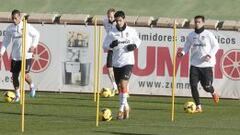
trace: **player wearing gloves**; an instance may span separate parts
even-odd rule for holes
[[[192,95],[195,102],[197,106],[196,112],[202,112],[202,109],[199,96],[198,87],[198,83],[200,82],[202,86],[205,91],[211,93],[215,103],[219,103],[219,97],[216,91],[212,85],[213,79],[213,73],[212,69],[214,66],[216,62],[215,54],[216,54],[219,48],[219,45],[214,35],[214,34],[209,31],[204,29],[204,20],[205,22],[204,16],[197,16],[194,18],[195,24],[195,31],[190,33],[187,38],[187,40],[184,46],[183,51],[177,53],[178,57],[181,57],[190,51],[189,50],[191,49],[191,57],[190,78],[190,83]]]
[[[129,118],[129,112],[130,108],[127,100],[128,96],[129,89],[128,88],[129,80],[131,76],[133,66],[135,62],[134,57],[134,50],[140,46],[141,42],[136,31],[136,30],[128,26],[127,25],[125,21],[125,13],[122,11],[117,11],[114,16],[115,17],[116,25],[109,33],[105,39],[104,42],[103,48],[106,50],[112,50],[113,52],[112,63],[116,82],[118,86],[119,93],[120,105],[119,112],[117,118],[120,120]]]

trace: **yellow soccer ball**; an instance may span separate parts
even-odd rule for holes
[[[101,96],[106,98],[111,97],[112,93],[111,89],[107,88],[102,88],[101,92],[100,93]]]
[[[190,101],[189,101],[185,103],[184,106],[184,111],[187,113],[194,113],[196,110],[196,104],[194,102]]]
[[[15,93],[11,91],[8,91],[4,93],[4,98],[6,102],[10,103],[14,102],[14,101],[16,97]]]
[[[101,110],[99,114],[99,119],[102,121],[111,121],[112,119],[112,113],[110,109],[109,108],[105,108]]]

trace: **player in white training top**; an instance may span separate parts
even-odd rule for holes
[[[108,74],[110,81],[111,79],[112,87],[113,87],[112,90],[112,97],[116,93],[118,88],[116,83],[115,81],[114,72],[113,74],[112,60],[112,56],[113,52],[110,48],[107,52],[107,60],[106,65],[108,69]],[[110,9],[109,8],[107,12],[107,16],[103,21],[103,25],[107,35],[109,34],[109,30],[110,32],[115,26],[116,25],[114,17],[115,11],[115,9],[111,8]]]
[[[129,117],[129,112],[130,108],[127,100],[128,96],[129,89],[128,88],[129,80],[131,76],[133,65],[135,64],[134,51],[137,47],[138,48],[141,43],[141,42],[135,29],[131,27],[127,26],[125,19],[125,13],[122,11],[117,11],[114,16],[115,17],[116,25],[109,33],[107,37],[105,38],[104,43],[104,49],[107,50],[111,50],[113,51],[112,62],[115,79],[118,86],[119,93],[120,105],[119,112],[117,118],[121,120],[124,119],[128,119]]]
[[[192,95],[195,102],[197,106],[197,108],[195,112],[202,112],[201,102],[200,101],[198,89],[198,83],[200,82],[202,86],[205,91],[211,93],[215,103],[219,103],[219,97],[216,91],[212,85],[213,79],[213,73],[212,68],[215,66],[216,60],[215,56],[219,48],[219,45],[213,33],[205,29],[204,28],[204,24],[205,20],[204,16],[197,16],[194,18],[195,24],[195,31],[192,32],[188,35],[187,40],[182,51],[177,53],[179,57],[181,57],[187,53],[188,53],[191,48],[191,55],[190,79],[190,83]]]
[[[22,35],[23,23],[21,19],[20,12],[19,10],[13,10],[11,15],[13,23],[11,24],[7,27],[5,37],[4,35],[2,46],[0,52],[0,58],[4,54],[8,46],[10,45],[12,46],[11,57],[11,68],[13,83],[13,85],[16,91],[16,97],[15,102],[18,102],[20,98],[19,81],[19,74],[21,70],[21,60],[22,56],[21,52],[22,42]],[[29,73],[31,68],[31,64],[33,52],[34,48],[36,48],[38,44],[40,35],[38,31],[31,25],[27,23],[26,30],[26,74],[25,79],[28,84],[29,84],[30,88],[30,96],[35,98],[35,94],[36,90],[35,88],[32,80]]]

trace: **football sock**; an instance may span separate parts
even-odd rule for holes
[[[34,83],[31,83],[30,86],[30,88],[34,88]]]
[[[123,100],[124,101],[122,101],[125,108],[128,109],[129,107],[127,99],[128,97],[128,93],[123,93],[123,98],[122,96]]]
[[[119,111],[124,112],[124,108],[123,99],[123,93],[120,93],[119,96],[120,106]]]
[[[16,91],[16,96],[19,97],[20,97],[20,91],[19,87]]]

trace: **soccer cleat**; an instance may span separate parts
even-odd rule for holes
[[[202,113],[204,111],[200,108],[196,108],[196,110],[192,113]]]
[[[125,106],[123,114],[123,119],[129,119],[129,114],[130,110],[129,106],[127,109]]]
[[[117,116],[117,120],[123,120],[124,118],[124,112],[119,111]]]
[[[34,88],[30,88],[30,97],[35,97],[36,95],[36,89]]]
[[[212,94],[212,97],[216,105],[217,103],[218,105],[219,100],[219,96],[216,92]]]
[[[127,94],[127,98],[130,98],[130,94],[128,92]]]
[[[19,102],[20,101],[20,97],[18,96],[16,96],[14,100],[14,102]]]

